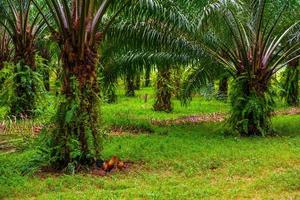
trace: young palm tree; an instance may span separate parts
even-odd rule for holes
[[[243,13],[243,17],[231,9],[227,9],[223,10],[223,16],[217,23],[223,22],[226,26],[222,33],[226,33],[227,41],[220,32],[210,32],[209,36],[210,40],[203,41],[203,47],[208,53],[214,57],[231,73],[234,78],[233,91],[231,97],[232,109],[229,121],[232,127],[239,132],[242,136],[265,135],[272,131],[270,118],[274,103],[270,87],[270,82],[273,76],[277,71],[286,66],[287,63],[297,58],[297,55],[291,58],[286,62],[287,57],[296,53],[298,49],[297,44],[291,46],[284,40],[288,35],[294,26],[288,28],[284,31],[280,32],[277,28],[278,22],[282,15],[282,11],[275,19],[272,25],[265,22],[264,17],[266,4],[266,0],[254,0],[250,12],[245,8],[239,11]],[[245,21],[245,16],[248,16],[249,21]]]
[[[16,65],[15,70],[14,83],[15,81],[15,96],[14,101],[10,103],[10,114],[14,115],[18,117],[23,116],[31,117],[34,115],[36,90],[35,80],[32,76],[32,72],[36,70],[35,57],[35,43],[38,36],[44,29],[44,24],[41,20],[40,15],[32,9],[32,0],[18,0],[14,1],[10,0],[5,0],[0,5],[1,12],[0,17],[0,22],[10,36],[14,49],[14,54],[13,59]]]
[[[94,162],[94,159],[99,156],[101,148],[98,131],[99,120],[98,115],[98,99],[99,89],[97,79],[97,72],[96,68],[98,57],[97,48],[103,39],[104,33],[98,30],[100,22],[106,13],[111,3],[109,0],[105,0],[99,3],[98,1],[86,1],[46,0],[45,2],[52,17],[55,23],[55,28],[47,21],[48,26],[60,48],[63,68],[62,75],[62,93],[65,99],[60,105],[57,112],[56,120],[56,127],[54,131],[50,142],[51,152],[51,157],[56,158],[51,164],[62,169],[70,164],[81,164],[88,165]],[[43,14],[44,10],[40,9],[40,12],[44,17],[46,21],[48,17]],[[74,154],[75,150],[80,153]],[[71,146],[72,141],[76,142]]]

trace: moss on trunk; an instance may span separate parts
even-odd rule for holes
[[[69,44],[65,44],[63,54],[63,77],[62,92],[64,100],[59,106],[55,120],[56,124],[51,140],[50,145],[52,151],[50,156],[55,159],[52,164],[56,167],[63,168],[70,165],[74,166],[89,165],[93,164],[96,159],[100,157],[100,152],[102,148],[101,139],[101,135],[99,131],[100,120],[99,115],[99,87],[96,74],[96,64],[97,56],[96,51],[91,51],[88,47],[82,60],[80,56],[76,56],[76,49],[71,47]]]

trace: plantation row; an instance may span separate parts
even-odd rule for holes
[[[71,0],[2,0],[0,4],[0,69],[1,105],[7,108],[7,116],[19,119],[36,118],[36,102],[46,91],[59,96],[59,104],[51,128],[43,131],[46,137],[44,151],[41,151],[41,158],[50,158],[50,166],[59,169],[64,169],[70,165],[91,165],[101,158],[103,135],[101,129],[103,125],[100,120],[100,99],[112,104],[117,100],[116,91],[118,83],[122,77],[125,81],[126,96],[134,96],[134,92],[140,85],[141,76],[145,76],[145,86],[149,86],[152,73],[156,76],[156,91],[153,109],[157,111],[172,112],[171,97],[175,96],[187,105],[202,88],[210,88],[217,79],[219,83],[219,97],[226,98],[230,87],[229,99],[231,107],[228,122],[231,131],[247,137],[252,136],[266,136],[274,133],[271,123],[271,116],[275,106],[273,85],[279,80],[276,75],[280,73],[283,87],[281,94],[289,105],[297,106],[299,102],[299,81],[300,33],[300,3],[296,1],[238,0],[208,0],[202,1],[192,0],[188,1],[174,0]],[[142,97],[146,103],[148,96]]]

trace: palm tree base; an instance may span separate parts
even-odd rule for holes
[[[274,106],[273,94],[268,90],[254,88],[250,87],[254,84],[256,86],[260,84],[254,82],[257,80],[252,80],[246,77],[241,78],[237,78],[234,82],[231,97],[231,106],[232,106],[230,118],[228,120],[229,124],[233,130],[238,132],[242,136],[246,137],[255,136],[265,136],[270,134],[273,132],[271,126],[271,114],[273,110]],[[263,88],[268,88],[267,86]]]

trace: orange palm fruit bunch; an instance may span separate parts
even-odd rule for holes
[[[112,170],[115,169],[123,170],[125,167],[125,163],[119,159],[115,156],[114,156],[109,160],[105,161],[102,166],[102,169],[107,172]]]

